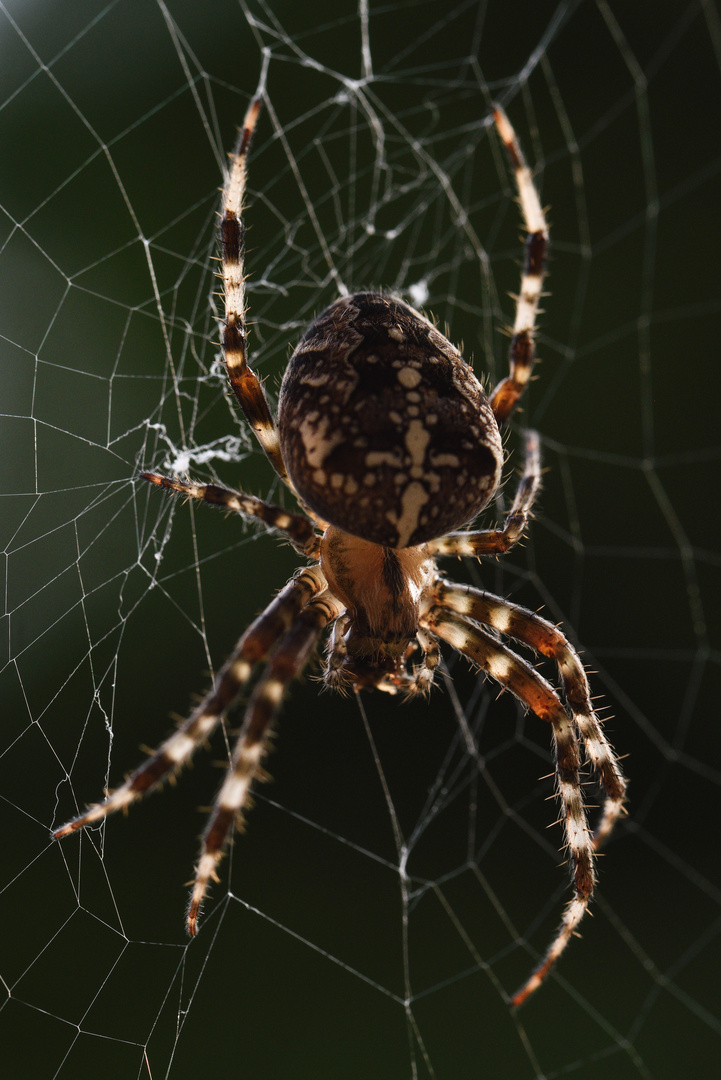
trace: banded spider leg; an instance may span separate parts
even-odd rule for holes
[[[325,579],[319,567],[313,565],[298,572],[242,636],[215,680],[214,686],[188,718],[118,788],[53,833],[58,839],[100,820],[141,798],[186,764],[242,692],[258,663],[271,656],[252,694],[233,755],[232,762],[204,834],[188,916],[188,931],[196,933],[199,909],[227,841],[229,831],[247,801],[252,780],[260,770],[267,734],[288,682],[305,667],[323,630],[343,610],[339,602],[327,592]]]

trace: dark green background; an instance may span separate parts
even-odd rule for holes
[[[373,77],[360,102],[361,38],[355,3],[101,2],[6,3],[0,12],[0,488],[7,605],[0,676],[0,810],[5,841],[0,878],[0,1051],[7,1076],[85,1078],[236,1076],[254,1078],[605,1078],[716,1076],[721,1048],[719,1007],[718,336],[719,19],[712,3],[370,3]],[[268,47],[267,105],[254,143],[247,214],[253,361],[275,391],[290,347],[312,315],[346,286],[400,288],[427,281],[428,307],[492,380],[504,373],[506,340],[496,328],[511,319],[520,250],[506,167],[487,125],[488,103],[497,96],[515,123],[551,211],[553,250],[538,372],[523,417],[541,430],[548,475],[529,543],[499,566],[453,565],[454,576],[495,588],[565,624],[596,672],[592,684],[614,713],[608,727],[631,781],[630,816],[601,862],[599,900],[554,978],[516,1017],[505,1004],[548,942],[567,896],[550,793],[548,731],[448,656],[453,681],[414,705],[364,695],[372,741],[356,701],[323,694],[312,679],[294,687],[246,836],[237,842],[193,945],[183,932],[184,890],[225,750],[221,735],[176,787],[90,835],[53,844],[48,832],[138,763],[138,746],[162,739],[170,712],[183,715],[241,631],[298,562],[287,548],[207,509],[193,512],[134,482],[140,467],[163,464],[168,445],[239,438],[231,460],[192,470],[277,500],[270,468],[243,433],[216,373],[209,272],[222,163],[261,73],[262,47]],[[409,903],[404,910],[393,829],[374,760],[375,747],[408,848]],[[460,743],[456,709],[466,715],[484,759],[474,762]],[[403,965],[403,910],[408,914],[410,1002],[407,1022]],[[459,224],[445,181],[470,216]]]

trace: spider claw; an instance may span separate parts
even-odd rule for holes
[[[189,936],[193,937],[197,936],[200,912],[205,899],[210,881],[219,883],[220,879],[215,868],[220,856],[215,854],[205,853],[201,857],[198,865],[189,903],[186,919],[186,925]]]

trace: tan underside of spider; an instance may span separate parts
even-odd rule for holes
[[[501,555],[521,539],[540,483],[539,436],[526,434],[525,468],[511,509],[501,529],[470,531],[462,529],[490,500],[500,484],[503,459],[499,429],[512,413],[532,374],[535,324],[545,269],[548,231],[536,190],[510,123],[500,108],[493,110],[497,128],[512,163],[528,238],[510,350],[510,373],[487,399],[464,359],[425,317],[397,299],[369,293],[340,298],[313,323],[292,357],[281,390],[277,426],[261,384],[247,362],[242,214],[248,150],[260,109],[258,99],[249,108],[226,182],[220,231],[225,302],[222,343],[230,384],[271,465],[299,500],[303,513],[292,513],[242,493],[145,472],[142,478],[154,484],[259,520],[288,539],[311,564],[299,570],[244,633],[204,699],[187,720],[110,795],[53,833],[60,838],[131,804],[187,763],[245,688],[258,664],[266,664],[250,696],[232,759],[205,830],[187,917],[188,932],[196,934],[200,909],[229,838],[260,772],[269,730],[291,679],[305,669],[325,631],[330,631],[324,678],[332,689],[375,689],[410,694],[430,690],[440,655],[440,640],[456,649],[550,725],[556,761],[557,786],[574,891],[555,938],[537,968],[510,1002],[520,1005],[543,981],[582,919],[595,887],[594,854],[623,811],[626,784],[591,703],[587,677],[577,653],[559,629],[533,612],[484,591],[447,581],[436,568],[439,557]],[[589,831],[581,786],[581,747],[606,798],[595,833]],[[562,694],[497,636],[525,644],[557,665]]]

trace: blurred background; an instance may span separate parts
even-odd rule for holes
[[[6,1074],[17,1078],[240,1077],[286,1078],[664,1078],[716,1076],[721,1045],[719,818],[718,318],[721,311],[717,249],[721,27],[712,2],[374,2],[6,0],[0,7],[0,518],[6,607],[0,661],[0,811],[5,842],[0,879],[0,1040]],[[176,785],[96,829],[57,844],[48,833],[120,779],[192,707],[244,628],[298,565],[292,550],[240,520],[171,500],[135,480],[142,467],[191,473],[277,501],[285,498],[228,396],[218,352],[215,224],[225,163],[250,98],[260,89],[266,99],[252,151],[246,213],[252,362],[274,397],[290,350],[311,318],[345,289],[386,288],[427,309],[491,384],[504,375],[522,233],[507,166],[488,118],[490,102],[501,101],[515,126],[550,214],[552,252],[536,379],[508,437],[510,488],[526,423],[541,431],[545,487],[526,545],[499,562],[449,564],[451,577],[489,587],[560,622],[583,654],[630,782],[629,813],[601,860],[594,912],[542,991],[514,1015],[507,1004],[549,942],[569,894],[553,795],[548,729],[451,655],[431,699],[407,704],[378,694],[346,699],[320,692],[317,667],[292,688],[246,834],[236,840],[193,943],[184,934],[185,889],[235,726],[233,717]]]

